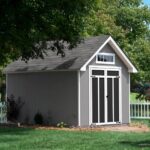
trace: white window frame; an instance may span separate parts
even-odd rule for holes
[[[115,54],[113,53],[98,53],[96,56],[96,63],[99,64],[115,64]],[[113,62],[108,62],[98,61],[98,55],[112,56],[113,58]]]

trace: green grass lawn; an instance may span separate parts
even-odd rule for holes
[[[131,102],[135,102],[136,100],[136,95],[137,97],[138,93],[130,93],[130,100]]]
[[[131,92],[130,95],[130,102],[136,102],[137,100],[137,98],[136,98],[138,95],[138,93],[135,93]],[[141,102],[144,102],[145,100],[146,99],[142,99]]]
[[[148,119],[132,119],[131,122],[137,124],[143,124],[149,127],[150,127],[150,120]]]
[[[130,93],[130,102],[136,102],[137,101],[136,96],[137,98],[138,93]]]
[[[111,132],[97,132],[91,131],[93,132],[79,131],[69,131],[47,130],[33,129],[13,128],[0,128],[0,150],[138,150],[136,149],[149,150],[150,148],[150,133],[143,133]]]

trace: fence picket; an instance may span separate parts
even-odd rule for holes
[[[0,123],[6,123],[7,121],[7,107],[6,102],[0,102]]]
[[[147,117],[149,117],[149,106],[147,104]]]
[[[136,101],[138,102],[130,103],[130,117],[132,118],[136,118],[139,119],[137,118],[146,119],[150,119],[150,102],[144,101],[145,102]]]
[[[134,114],[136,117],[136,105],[134,105]]]
[[[138,103],[138,118],[140,115],[140,110],[139,112],[140,108],[140,105]]]

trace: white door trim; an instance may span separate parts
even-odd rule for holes
[[[119,71],[120,78],[119,79],[119,123],[123,123],[122,122],[122,73],[121,69],[122,69],[121,67],[111,66],[98,66],[90,65],[89,68],[89,125],[92,125],[93,124],[92,119],[92,80],[91,75],[93,74],[91,74],[93,69],[96,70],[102,70]],[[99,123],[95,125],[106,124],[115,124],[113,123],[115,122],[109,123],[110,122],[106,123]],[[107,75],[105,74],[103,75],[105,81],[107,79]],[[103,94],[105,94],[105,99],[106,97],[106,92]],[[106,112],[105,115],[107,115]],[[107,118],[107,117],[108,116],[104,117]],[[118,124],[118,123],[114,123],[116,124]],[[106,91],[106,89],[104,90]]]

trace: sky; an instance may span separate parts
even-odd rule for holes
[[[144,0],[144,4],[146,4],[150,6],[150,0]]]

